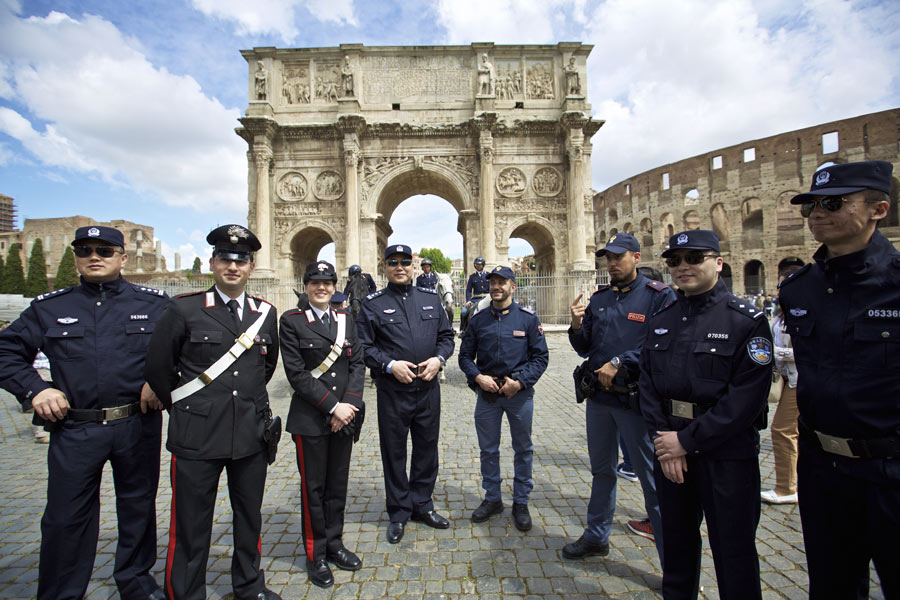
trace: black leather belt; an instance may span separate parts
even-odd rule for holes
[[[135,402],[130,404],[114,407],[99,409],[74,409],[70,408],[67,412],[67,418],[77,421],[90,422],[99,422],[104,423],[129,417],[140,411],[140,402]]]
[[[870,439],[853,439],[834,436],[810,429],[801,421],[799,425],[799,431],[802,437],[814,444],[826,452],[852,458],[863,458],[868,459],[900,457],[900,436],[894,436]]]

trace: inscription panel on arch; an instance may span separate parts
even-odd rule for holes
[[[383,102],[405,98],[422,97],[443,97],[451,101],[470,100],[474,98],[474,84],[475,70],[472,56],[365,56],[362,60],[363,86],[363,95],[366,102]]]

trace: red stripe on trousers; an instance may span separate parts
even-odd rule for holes
[[[301,511],[304,524],[305,536],[305,542],[307,557],[310,561],[314,560],[314,540],[312,532],[310,515],[308,508],[308,490],[306,482],[305,464],[301,436],[295,434],[294,438],[298,460],[300,466],[301,484],[301,495],[302,507]]]
[[[175,598],[171,582],[172,568],[176,539],[176,457],[172,454],[170,469],[170,476],[172,491],[170,522],[169,543],[167,552],[165,576],[166,582],[166,586],[168,598],[174,600]]]

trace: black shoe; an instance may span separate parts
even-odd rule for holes
[[[282,600],[281,596],[269,589],[266,588],[256,596],[256,600]]]
[[[562,550],[563,557],[570,559],[579,559],[591,556],[606,556],[609,552],[609,543],[599,544],[595,544],[588,541],[582,535],[579,539],[572,543],[565,545]]]
[[[162,589],[158,588],[152,592],[148,596],[148,600],[166,600],[166,596]]]
[[[474,523],[479,523],[487,521],[492,515],[503,513],[504,507],[502,501],[493,502],[493,501],[484,500],[480,505],[472,514],[471,519]]]
[[[391,522],[387,530],[387,539],[391,544],[395,544],[399,542],[402,538],[404,534],[405,528],[405,522]]]
[[[331,587],[334,583],[333,575],[325,559],[319,559],[314,562],[307,559],[306,566],[310,582],[319,587],[324,588]],[[262,593],[260,596],[262,600]]]
[[[362,562],[358,556],[345,547],[341,546],[341,548],[334,552],[326,552],[326,560],[332,563],[340,569],[350,571],[358,571],[362,566]]]
[[[414,513],[410,516],[413,521],[420,522],[430,527],[438,529],[445,529],[449,528],[449,521],[437,513],[433,510],[423,513]]]
[[[521,531],[529,531],[532,527],[532,520],[530,516],[527,503],[513,503],[512,512],[515,527]]]

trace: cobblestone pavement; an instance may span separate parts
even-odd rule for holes
[[[442,386],[443,404],[440,445],[440,471],[434,495],[436,509],[452,521],[450,530],[435,530],[411,521],[401,544],[391,545],[385,540],[386,517],[375,411],[375,390],[367,386],[365,394],[370,416],[352,459],[344,542],[361,556],[365,567],[354,573],[335,570],[336,585],[327,591],[308,584],[301,547],[299,481],[292,440],[283,438],[277,462],[270,467],[263,510],[263,565],[268,585],[286,599],[363,598],[480,598],[484,600],[520,598],[657,598],[662,578],[654,545],[649,540],[627,533],[626,520],[644,518],[639,484],[620,480],[609,556],[571,562],[560,557],[562,546],[582,534],[590,485],[583,408],[573,401],[571,372],[579,361],[563,333],[548,333],[551,365],[536,387],[534,429],[534,487],[530,504],[535,527],[527,534],[516,530],[510,519],[512,460],[508,431],[504,425],[501,455],[506,511],[484,524],[473,524],[469,518],[481,498],[477,441],[473,423],[474,398],[453,358],[448,362],[447,383]],[[40,536],[39,523],[45,502],[46,446],[33,443],[29,422],[9,395],[0,391],[0,546],[0,598],[35,597]],[[764,506],[757,539],[764,598],[806,598],[806,573],[799,514],[795,505]],[[111,472],[103,479],[100,541],[88,599],[119,598],[111,574],[117,537]],[[211,599],[230,598],[231,512],[223,475],[218,497],[207,579]],[[159,522],[157,580],[162,583],[171,495],[168,452],[163,449],[157,509]],[[275,413],[286,416],[291,390],[280,367],[269,388]],[[718,598],[712,559],[705,537],[701,598]],[[775,485],[769,434],[765,431],[760,461],[764,488]],[[873,597],[881,598],[877,580],[873,580]]]

